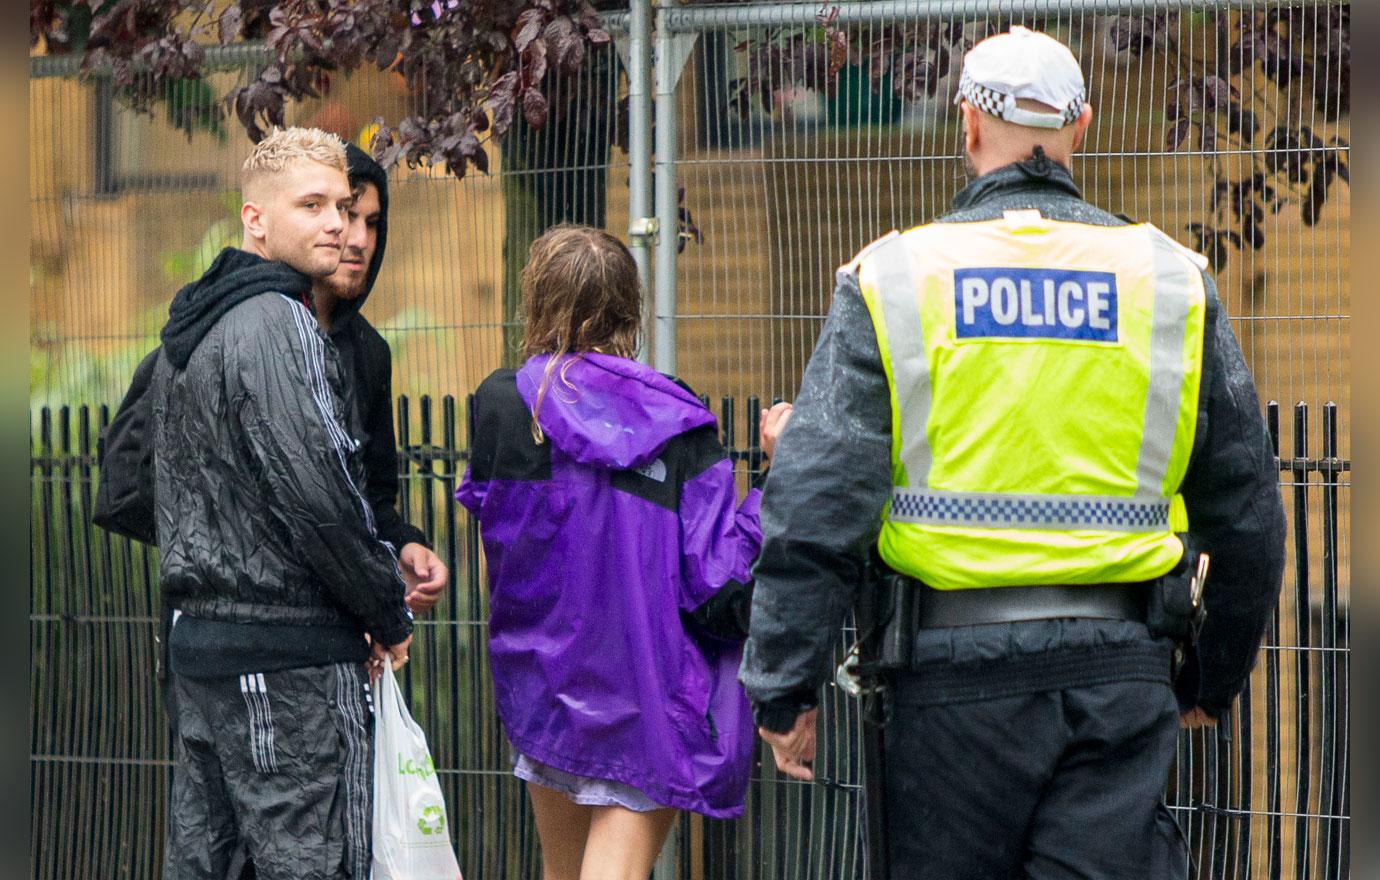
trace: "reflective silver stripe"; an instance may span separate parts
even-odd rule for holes
[[[1067,495],[1030,495],[922,490],[894,488],[889,515],[892,521],[929,525],[1003,529],[1008,528],[1048,530],[1082,529],[1124,532],[1158,532],[1168,529],[1170,501],[1157,497],[1122,497]]]
[[[1192,292],[1197,284],[1190,273],[1198,271],[1178,250],[1177,246],[1157,230],[1149,230],[1153,251],[1154,284],[1150,349],[1150,370],[1143,423],[1142,438],[1136,469],[1137,495],[1161,495],[1175,441],[1184,377],[1183,361],[1184,341]]]
[[[927,433],[927,426],[931,405],[931,385],[920,314],[918,292],[909,253],[904,242],[897,237],[879,247],[864,259],[874,268],[876,290],[881,303],[891,364],[893,383],[900,415],[901,448],[899,458],[905,469],[911,487],[927,486],[932,458]]]

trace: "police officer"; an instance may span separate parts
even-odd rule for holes
[[[888,843],[878,852],[895,878],[1139,878],[1161,875],[1167,857],[1183,872],[1185,850],[1161,799],[1179,727],[1212,724],[1243,688],[1277,599],[1283,568],[1284,521],[1275,465],[1252,380],[1204,261],[1151,225],[1126,222],[1083,201],[1068,169],[1092,119],[1080,67],[1068,49],[1047,35],[1017,27],[977,44],[965,58],[958,95],[970,181],[939,220],[876,241],[840,269],[832,307],[773,463],[762,507],[763,544],[741,677],[780,771],[810,780],[819,689],[830,674],[835,640],[872,551],[896,590],[890,637],[904,648],[882,677],[886,690],[884,798]],[[1199,638],[1179,644],[1179,674],[1164,611],[1198,572],[1198,552],[1211,557]]]

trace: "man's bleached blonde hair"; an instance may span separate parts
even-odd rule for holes
[[[243,164],[241,172],[241,186],[248,200],[248,193],[255,183],[267,177],[275,176],[298,162],[311,160],[348,174],[345,143],[336,135],[317,128],[293,127],[282,129],[275,128],[256,145]]]

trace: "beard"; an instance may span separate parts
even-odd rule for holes
[[[322,284],[330,294],[339,300],[352,300],[358,298],[364,291],[366,276],[362,275],[353,281],[347,277],[338,277],[334,274],[321,279]]]
[[[978,172],[970,152],[965,149],[963,153],[963,163],[965,172],[970,180],[975,179],[981,175]]]

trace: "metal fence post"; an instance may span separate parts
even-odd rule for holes
[[[676,159],[679,146],[677,88],[681,73],[697,38],[695,33],[674,33],[668,25],[667,16],[671,8],[666,0],[656,0],[655,66],[655,187],[657,228],[653,320],[653,364],[661,373],[676,374],[677,256],[680,244],[679,227],[679,198]],[[653,880],[674,880],[677,876],[678,839],[673,827],[654,867]]]
[[[651,130],[652,98],[651,69],[652,37],[652,0],[631,0],[626,39],[621,35],[615,40],[628,77],[629,115],[628,139],[629,157],[629,244],[643,289],[642,347],[641,360],[649,361],[654,329],[655,308],[651,278],[652,250],[657,238],[657,224],[652,212]]]
[[[677,256],[680,244],[679,227],[679,198],[676,159],[679,146],[677,88],[681,74],[698,35],[694,33],[676,33],[669,27],[668,16],[675,9],[664,0],[658,0],[656,10],[655,65],[656,94],[655,109],[655,189],[658,235],[655,268],[655,295],[653,363],[663,373],[675,374],[676,368]]]

